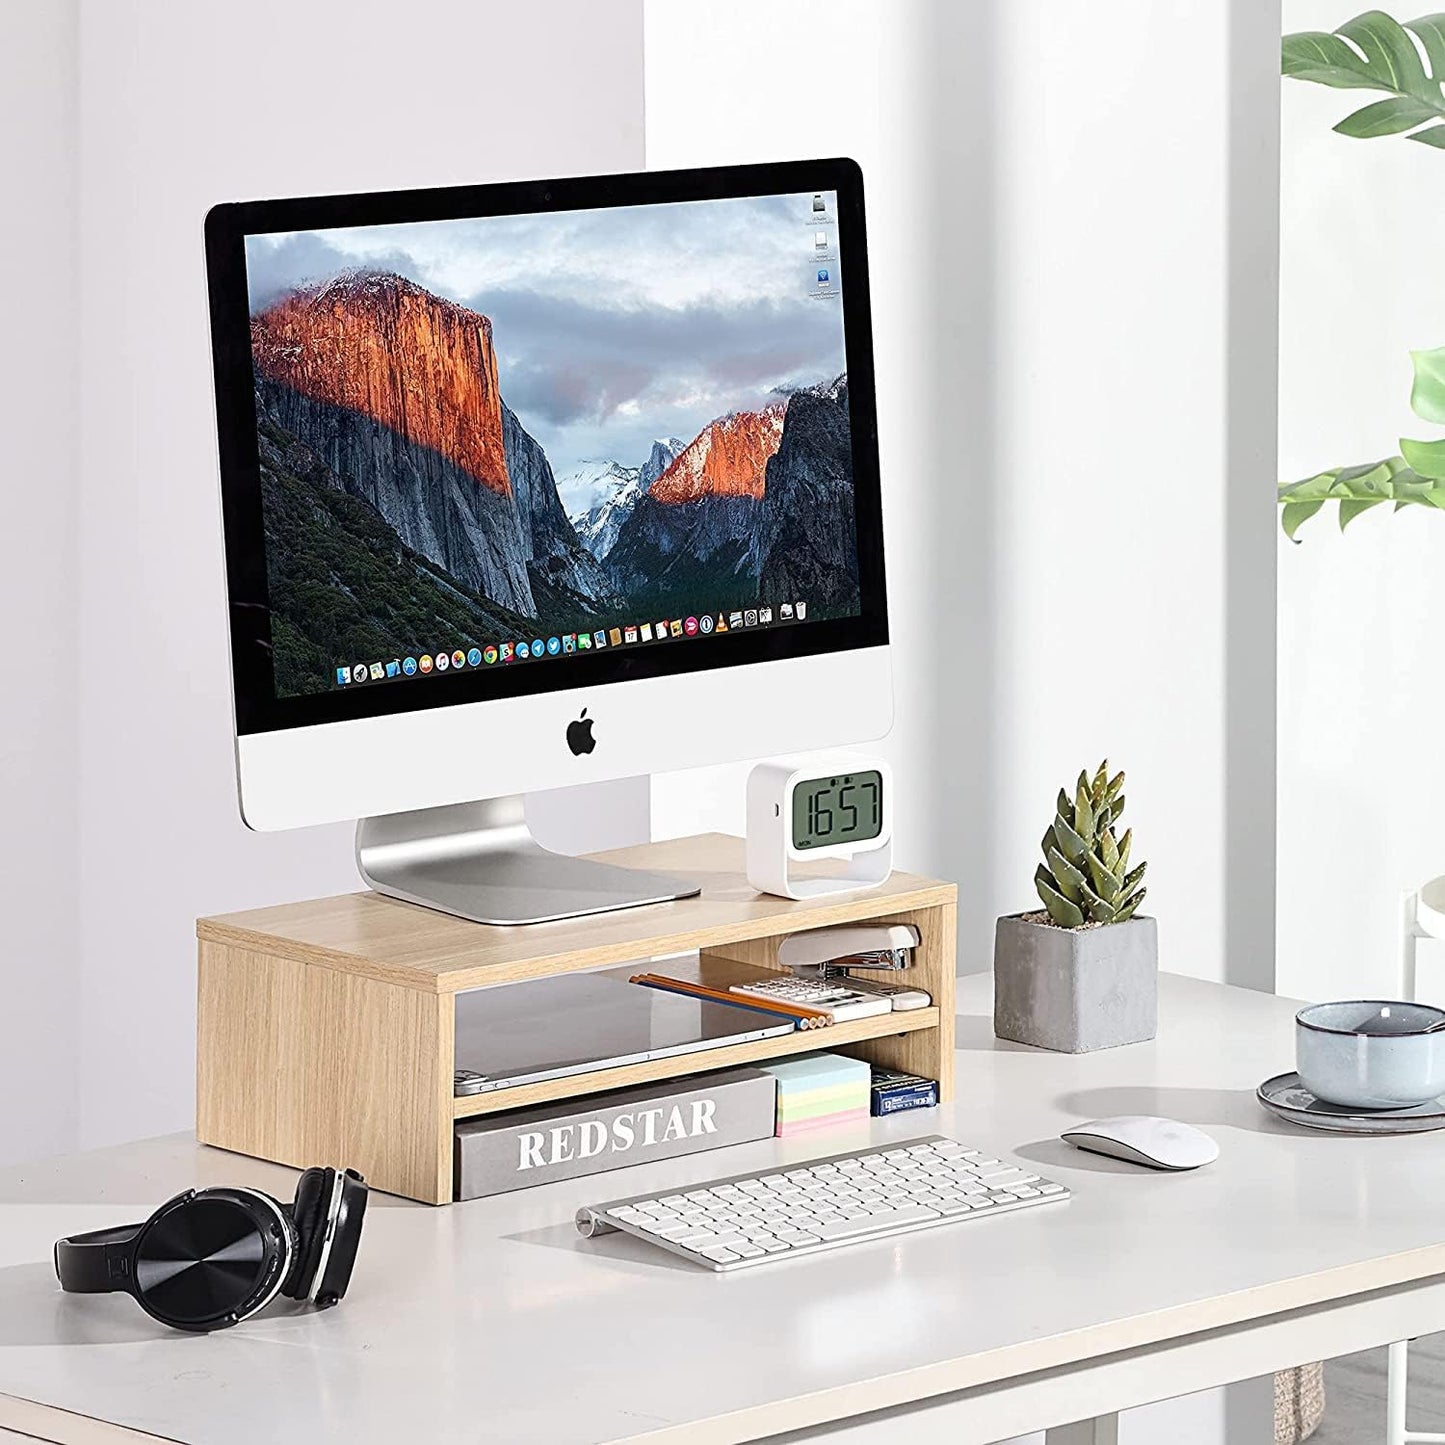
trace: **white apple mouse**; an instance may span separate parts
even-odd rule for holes
[[[1079,1148],[1160,1170],[1175,1171],[1190,1170],[1213,1162],[1219,1155],[1218,1145],[1212,1138],[1192,1126],[1166,1118],[1150,1116],[1122,1116],[1079,1124],[1064,1131],[1060,1138]]]

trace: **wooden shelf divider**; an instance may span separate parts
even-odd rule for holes
[[[604,861],[683,874],[703,882],[701,897],[572,921],[512,928],[485,927],[367,892],[198,920],[197,1136],[202,1142],[295,1166],[334,1162],[359,1168],[378,1189],[437,1204],[453,1198],[453,1128],[456,1120],[635,1084],[829,1048],[938,1079],[942,1099],[952,1097],[956,888],[900,872],[878,888],[832,900],[799,902],[759,895],[745,882],[742,839],[705,835],[598,855]],[[455,997],[457,992],[692,953],[776,969],[778,941],[794,932],[859,921],[912,922],[923,936],[908,978],[933,996],[934,1007],[464,1098],[453,1096]]]

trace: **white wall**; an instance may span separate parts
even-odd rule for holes
[[[961,971],[988,967],[994,916],[1035,904],[1030,877],[1058,787],[1104,755],[1130,772],[1129,810],[1150,874],[1166,969],[1268,984],[1270,915],[1237,973],[1225,955],[1229,857],[1237,852],[1272,877],[1268,798],[1249,798],[1259,826],[1229,800],[1226,638],[1259,633],[1259,618],[1230,621],[1225,360],[1231,354],[1228,183],[1231,16],[1250,10],[1263,63],[1266,137],[1274,98],[1272,7],[1201,0],[1117,0],[1085,7],[1044,0],[769,3],[765,0],[647,5],[647,162],[652,166],[844,152],[860,160],[867,179],[881,442],[899,722],[885,747],[899,777],[900,862],[961,883]],[[656,781],[653,831],[661,837],[712,825],[741,831],[742,767]],[[1259,534],[1272,525],[1267,459],[1254,462]],[[1243,703],[1268,744],[1273,710],[1263,690]],[[1266,215],[1272,232],[1272,175],[1265,169]]]
[[[1149,910],[1160,916],[1162,967],[1267,988],[1272,983],[1273,765],[1271,494],[1277,8],[1256,0],[1117,0],[1082,7],[1057,0],[824,0],[779,6],[766,0],[647,0],[647,154],[650,167],[840,153],[858,158],[866,174],[882,467],[898,721],[884,747],[898,778],[899,862],[960,883],[960,972],[989,967],[994,916],[1034,905],[1030,879],[1057,788],[1104,754],[1129,769],[1129,812],[1151,871]],[[1271,1391],[1258,1382],[1128,1413],[1124,1440],[1267,1440]],[[742,765],[654,780],[653,835],[743,829]]]
[[[1302,529],[1298,546],[1279,540],[1279,991],[1307,998],[1395,996],[1400,986],[1395,943],[1400,892],[1445,871],[1445,752],[1439,744],[1445,677],[1440,664],[1440,619],[1445,616],[1445,516],[1419,509],[1368,512],[1341,536],[1331,508]],[[1332,134],[1332,126],[1372,95],[1285,81],[1282,100],[1280,476],[1294,480],[1340,464],[1377,460],[1398,451],[1398,438],[1441,435],[1409,410],[1410,350],[1445,346],[1445,311],[1435,239],[1445,225],[1445,154],[1395,136],[1360,142]],[[1286,30],[1331,29],[1366,7],[1347,0],[1285,0]],[[1439,945],[1421,946],[1421,997],[1445,997],[1445,959]],[[1404,20],[1419,10],[1390,5],[1388,12]]]
[[[35,2],[0,7],[0,191],[7,199],[6,223],[0,226],[0,432],[3,436],[3,561],[0,565],[0,881],[0,911],[5,919],[0,954],[0,1163],[32,1155],[75,1135],[79,1093],[74,1014],[76,818],[75,741],[77,679],[73,478],[75,462],[74,365],[77,313],[74,296],[75,9],[71,4]]]
[[[552,0],[545,6],[412,0],[399,47],[396,6],[383,0],[257,1],[244,7],[82,0],[78,11],[44,0],[20,0],[0,17],[0,100],[7,133],[27,140],[6,150],[8,193],[36,197],[25,230],[3,227],[6,323],[0,390],[17,415],[7,423],[7,519],[25,539],[0,575],[12,659],[0,735],[7,826],[0,856],[7,908],[6,977],[0,1071],[7,1107],[0,1115],[0,1158],[189,1127],[192,1116],[195,915],[356,887],[349,828],[273,837],[248,834],[238,819],[233,784],[223,590],[201,239],[205,209],[223,199],[634,168],[643,160],[640,0]],[[578,827],[566,801],[544,800],[539,830],[553,844],[635,841],[646,832],[646,785],[617,785]]]

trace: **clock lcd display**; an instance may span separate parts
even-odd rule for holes
[[[883,783],[881,773],[877,769],[806,780],[798,784],[793,793],[792,820],[792,846],[799,851],[812,850],[870,840],[879,836],[883,827]]]

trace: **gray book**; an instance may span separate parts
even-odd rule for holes
[[[716,1072],[462,1121],[456,1125],[454,1148],[455,1198],[465,1200],[770,1137],[774,1133],[776,1088],[774,1077],[760,1070],[743,1068]]]

